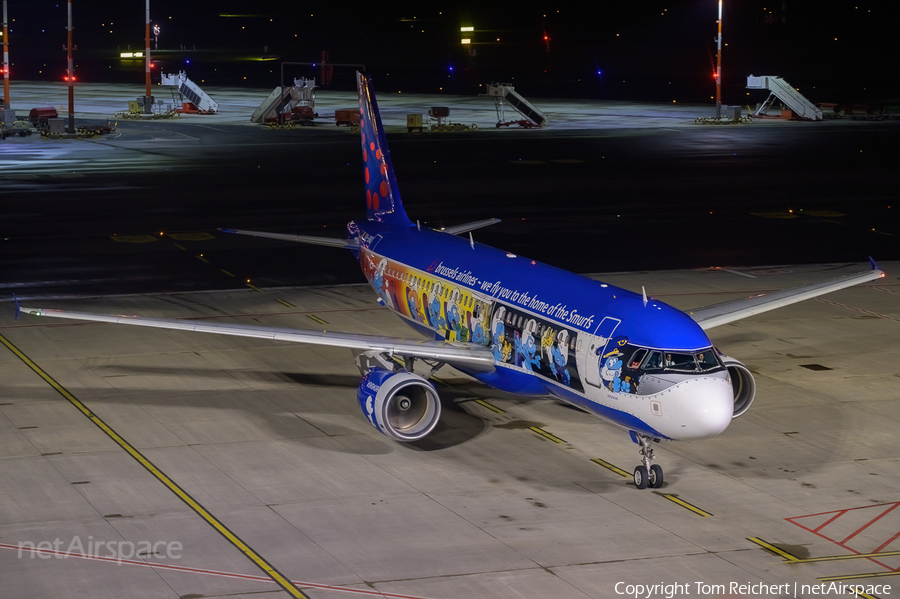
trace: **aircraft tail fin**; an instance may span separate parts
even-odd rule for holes
[[[387,145],[386,139],[372,85],[371,79],[368,75],[357,72],[357,83],[360,113],[360,125],[366,194],[367,216],[369,220],[401,225],[412,225],[403,207]]]

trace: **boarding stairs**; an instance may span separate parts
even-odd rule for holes
[[[767,99],[756,112],[754,116],[763,116],[776,98],[797,115],[801,120],[823,120],[823,112],[779,76],[754,76],[750,75],[747,80],[747,89],[768,89],[771,93]]]
[[[180,71],[177,75],[171,75],[161,74],[162,85],[174,87],[173,96],[176,90],[185,99],[193,105],[200,114],[213,114],[217,112],[218,108],[218,104],[213,100],[196,84],[187,77],[184,71]]]
[[[487,95],[493,98],[498,118],[497,128],[514,124],[528,128],[535,127],[546,127],[551,122],[547,116],[515,91],[514,87],[507,83],[490,83],[487,87]],[[525,120],[507,121],[503,110],[507,104],[525,118]]]
[[[309,79],[302,78],[295,79],[291,87],[277,86],[251,115],[251,123],[266,123],[278,119],[280,114],[285,114],[286,120],[290,120],[293,109],[299,106],[309,107],[309,114],[313,113],[315,98],[315,79]]]

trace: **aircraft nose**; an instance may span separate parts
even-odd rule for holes
[[[681,424],[679,437],[685,439],[701,439],[713,437],[723,432],[732,421],[734,400],[731,384],[727,380],[711,377],[700,377],[685,382],[677,399],[677,410],[680,416]]]

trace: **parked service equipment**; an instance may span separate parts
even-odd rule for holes
[[[770,89],[770,95],[753,116],[763,116],[776,98],[779,100],[799,118],[805,120],[823,120],[823,112],[780,77],[776,76],[752,76],[747,77],[747,89]]]
[[[291,122],[294,108],[298,107],[305,107],[309,109],[306,113],[311,114],[310,120],[316,116],[314,111],[315,101],[315,79],[300,78],[295,80],[291,87],[276,87],[253,113],[251,117],[251,122],[264,124],[282,120]]]
[[[409,133],[416,129],[421,133],[424,129],[423,120],[423,115],[420,113],[416,114],[407,114],[407,128]]]
[[[218,104],[213,100],[195,83],[190,80],[186,75],[184,71],[180,71],[177,75],[171,75],[161,74],[162,84],[163,85],[172,87],[173,103],[182,105],[182,109],[176,109],[177,112],[181,112],[205,114],[215,114],[218,109]],[[187,102],[178,102],[175,97],[176,92],[180,94],[183,100],[187,100]]]
[[[527,128],[536,127],[546,127],[551,122],[547,116],[515,91],[514,87],[508,83],[489,83],[487,87],[487,95],[493,98],[498,119],[496,127],[507,126],[514,124]],[[510,106],[526,119],[506,121],[504,109],[506,105]]]
[[[430,127],[431,131],[442,132],[453,132],[468,131],[469,127],[460,123],[453,124],[449,119],[450,110],[449,107],[430,107],[427,114],[431,122]],[[473,125],[472,128],[477,130],[477,126]],[[408,124],[408,130],[411,131],[411,128]]]
[[[358,126],[360,121],[359,109],[351,109],[347,110],[335,110],[335,124],[338,126],[343,125],[347,125],[351,127]]]
[[[449,117],[450,111],[449,107],[431,107],[428,111],[429,118],[436,121],[436,125],[432,125],[432,130],[442,130],[449,122]],[[447,122],[444,122],[446,118]]]
[[[56,109],[52,107],[37,107],[32,109],[29,114],[29,118],[35,127],[42,126],[47,126],[48,120],[58,118],[58,113]]]

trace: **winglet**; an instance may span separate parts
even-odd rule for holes
[[[872,266],[873,271],[874,270],[882,270],[875,260],[870,256],[869,255],[869,260]]]
[[[17,322],[19,318],[21,311],[21,307],[19,303],[18,299],[15,293],[13,293],[13,297],[15,304],[16,309],[15,312],[15,316],[14,320]]]

